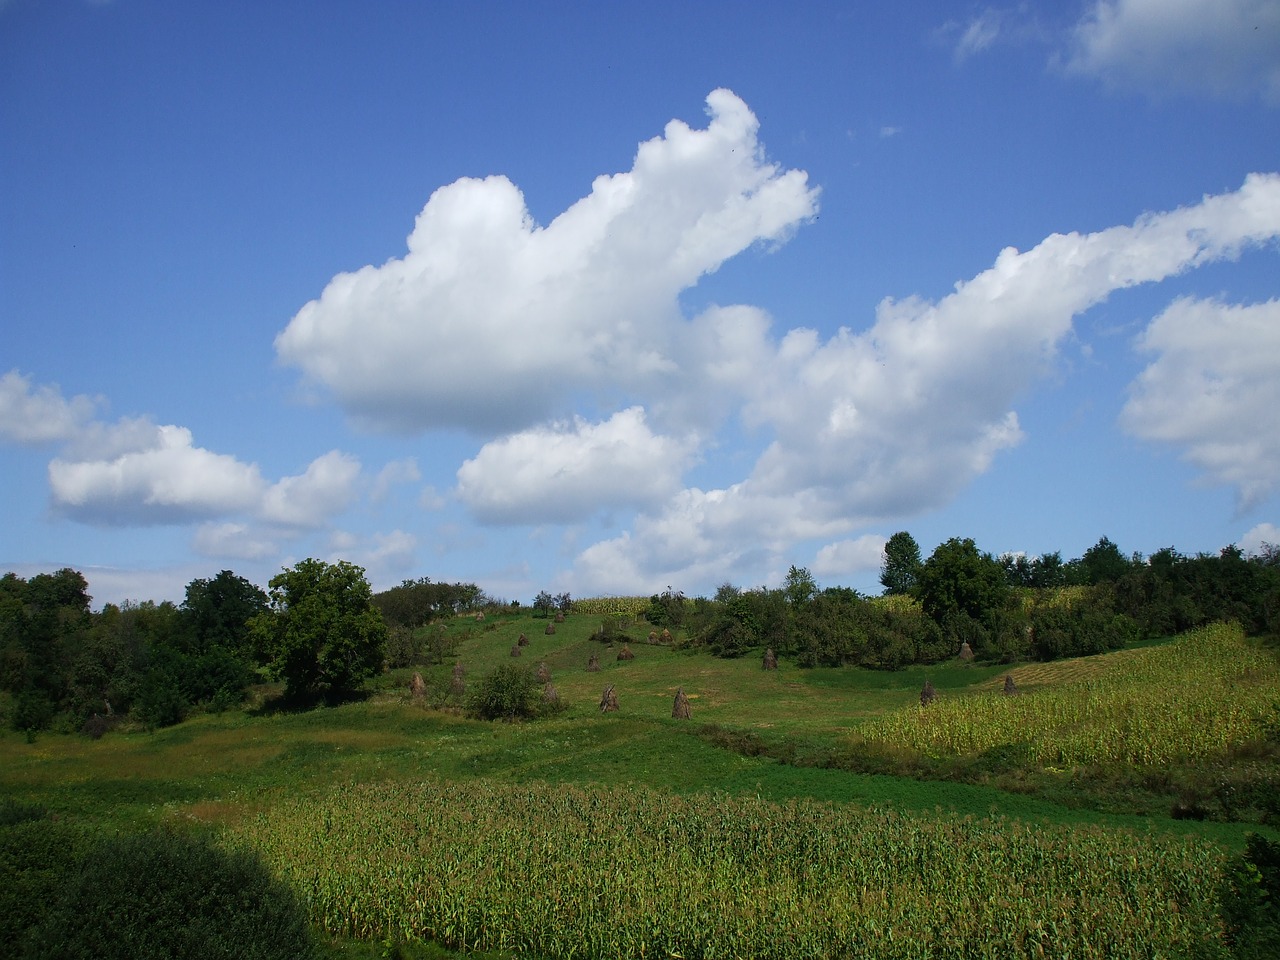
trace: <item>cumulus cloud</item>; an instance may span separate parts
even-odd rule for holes
[[[375,479],[369,496],[372,503],[381,503],[386,500],[394,486],[407,483],[414,483],[421,480],[421,473],[415,459],[411,457],[393,461],[385,465]]]
[[[246,511],[260,498],[263,482],[257,467],[194,445],[190,430],[168,424],[137,432],[134,446],[111,459],[83,460],[54,459],[49,465],[48,474],[54,505],[65,514],[91,523],[116,524],[177,523]]]
[[[66,400],[57,385],[51,384],[33,386],[31,378],[14,369],[0,376],[0,440],[26,445],[35,445],[68,440],[79,434],[96,413],[98,402],[82,394]]]
[[[677,296],[727,259],[756,243],[781,241],[816,212],[816,194],[801,171],[784,171],[766,159],[757,137],[758,121],[742,101],[726,89],[708,96],[709,126],[701,131],[673,119],[660,136],[639,146],[631,171],[597,177],[590,193],[544,227],[534,224],[518,188],[505,178],[463,179],[435,191],[418,217],[404,257],[333,278],[319,298],[304,306],[275,340],[278,356],[330,390],[349,415],[374,426],[399,430],[455,425],[488,435],[519,431],[561,415],[574,392],[619,394],[641,389],[680,365],[671,348],[680,320]]]
[[[361,464],[355,458],[336,449],[315,459],[302,475],[283,478],[264,492],[259,510],[261,517],[269,522],[296,527],[316,527],[348,507],[356,495],[356,484],[361,474]]]
[[[1176,447],[1211,482],[1235,487],[1242,510],[1254,507],[1280,488],[1280,434],[1273,428],[1280,399],[1280,300],[1244,306],[1228,305],[1215,300],[1178,299],[1154,320],[1136,342],[1139,351],[1156,356],[1135,381],[1121,417],[1122,425],[1137,436]]]
[[[770,554],[811,538],[834,538],[879,519],[911,516],[946,503],[989,467],[999,452],[1018,443],[1023,435],[1013,403],[1051,369],[1057,346],[1071,330],[1073,318],[1118,290],[1158,281],[1206,263],[1236,256],[1243,248],[1280,236],[1280,175],[1250,175],[1239,190],[1092,234],[1054,234],[1027,252],[1005,249],[990,268],[935,302],[914,298],[880,303],[872,327],[859,333],[846,328],[824,341],[812,330],[793,329],[775,341],[758,325],[741,342],[752,357],[768,356],[753,376],[733,383],[742,393],[742,420],[774,437],[746,478],[721,490],[682,490],[660,510],[638,517],[633,531],[588,547],[578,559],[578,572],[598,589],[671,579],[713,581],[753,552]]]
[[[883,535],[867,534],[854,539],[846,539],[825,545],[818,550],[812,566],[812,572],[817,576],[844,576],[880,569],[884,560],[884,548],[888,540]]]
[[[1253,556],[1260,555],[1265,545],[1280,546],[1280,528],[1271,523],[1261,523],[1252,528],[1241,537],[1237,545],[1248,555]]]
[[[204,557],[246,560],[262,560],[276,555],[278,551],[277,542],[244,522],[206,522],[197,528],[192,544],[195,551]]]
[[[459,497],[481,521],[491,523],[571,522],[604,507],[653,506],[676,491],[693,444],[653,433],[641,407],[631,407],[600,423],[589,423],[581,418],[523,431],[484,445],[475,458],[467,460],[457,472]]]
[[[1099,77],[1111,85],[1159,94],[1170,90],[1221,95],[1260,93],[1273,102],[1280,102],[1280,6],[1272,0],[1098,0],[1074,29],[1071,52],[1065,63],[1069,71]]]

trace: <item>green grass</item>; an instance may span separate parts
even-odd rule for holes
[[[772,803],[818,801],[860,810],[872,807],[932,818],[972,818],[1208,841],[1223,851],[1240,850],[1250,829],[1276,835],[1256,823],[1174,820],[1170,801],[1189,784],[1245,773],[1275,784],[1278,761],[1269,748],[1212,760],[1187,771],[1146,771],[1125,766],[1048,770],[1015,754],[930,758],[896,747],[875,756],[859,754],[860,730],[900,711],[915,709],[926,678],[950,701],[997,690],[1009,671],[1026,692],[1060,690],[1105,675],[1126,653],[1044,665],[986,666],[951,663],[892,672],[824,668],[804,671],[784,661],[777,671],[763,671],[758,654],[731,661],[645,642],[649,627],[641,621],[631,629],[633,661],[618,661],[618,650],[591,639],[600,620],[574,615],[546,636],[546,620],[525,614],[450,621],[469,683],[506,662],[521,631],[530,639],[518,661],[532,670],[544,661],[569,709],[555,719],[515,724],[478,722],[453,711],[432,710],[408,696],[414,668],[385,674],[372,685],[372,695],[336,706],[289,712],[273,706],[274,687],[259,688],[245,708],[194,716],[179,726],[148,733],[122,728],[96,741],[78,736],[0,734],[0,795],[45,807],[64,822],[129,832],[165,824],[234,829],[290,801],[322,802],[338,788],[375,784],[410,786],[429,781],[641,789],[681,797],[734,797]],[[423,948],[334,941],[332,956],[445,956]],[[418,668],[430,685],[447,686],[453,662]],[[681,686],[691,701],[692,721],[671,719],[672,698]],[[613,715],[598,712],[601,692],[614,684],[622,709]],[[585,669],[591,654],[599,655],[600,672]],[[1265,681],[1280,705],[1280,682]]]

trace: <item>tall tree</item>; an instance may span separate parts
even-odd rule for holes
[[[884,551],[885,560],[881,568],[880,581],[884,588],[886,594],[910,594],[917,588],[923,565],[919,546],[911,534],[905,531],[900,531],[891,536],[887,542]]]
[[[971,538],[952,538],[937,547],[923,566],[919,585],[920,599],[924,610],[941,625],[949,615],[963,614],[979,622],[987,621],[989,613],[1003,606],[1009,591],[1002,565],[989,554],[980,552]]]
[[[272,678],[285,680],[287,698],[297,698],[318,692],[331,693],[349,691],[377,673],[383,664],[387,630],[381,615],[372,603],[372,592],[361,567],[342,560],[334,564],[310,558],[282,571],[269,582],[269,608],[251,620],[249,628],[259,654]]]
[[[195,579],[187,585],[182,611],[190,632],[190,639],[197,654],[219,646],[238,653],[249,652],[248,621],[268,608],[268,596],[258,586],[228,570],[224,570],[211,580]]]

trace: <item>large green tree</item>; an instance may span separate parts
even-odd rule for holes
[[[884,562],[881,568],[880,581],[887,595],[912,593],[918,585],[922,564],[920,548],[911,534],[901,530],[890,537],[884,549]]]
[[[194,579],[187,586],[182,611],[190,631],[191,652],[200,653],[219,647],[238,653],[247,653],[249,649],[247,622],[267,609],[268,597],[258,586],[228,570],[223,570],[213,579]]]
[[[343,560],[333,564],[309,558],[273,577],[269,584],[269,609],[250,620],[250,630],[258,653],[273,678],[285,681],[287,698],[301,698],[316,693],[338,693],[352,690],[382,669],[387,633],[381,613],[372,605],[372,592],[361,567]]]
[[[988,553],[981,552],[970,538],[952,538],[938,546],[922,567],[919,584],[920,600],[926,613],[942,625],[950,615],[962,614],[977,622],[986,622],[992,612],[1002,607],[1008,598],[1009,590],[1002,565]]]

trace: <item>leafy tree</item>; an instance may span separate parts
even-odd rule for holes
[[[881,568],[880,581],[884,588],[886,594],[910,594],[917,588],[922,568],[920,548],[914,538],[907,531],[900,531],[891,536],[887,542],[884,551],[885,559]]]
[[[1116,545],[1104,535],[1095,545],[1087,550],[1075,565],[1077,582],[1090,585],[1116,582],[1138,565],[1133,559],[1125,557]]]
[[[555,606],[555,599],[547,590],[542,590],[536,596],[533,603],[533,607],[536,612],[540,611],[543,618],[548,617]]]
[[[271,578],[268,610],[250,620],[250,630],[258,653],[273,678],[285,680],[287,698],[300,698],[317,692],[336,693],[353,689],[382,669],[387,632],[382,616],[372,603],[372,595],[362,567],[343,561],[332,564],[309,558]]]
[[[784,594],[788,603],[794,608],[800,608],[812,601],[818,594],[819,590],[816,582],[810,571],[806,568],[798,568],[792,564],[783,585]]]
[[[991,613],[1003,607],[1010,593],[1002,566],[989,554],[980,552],[971,538],[952,538],[937,547],[922,568],[919,584],[920,601],[926,613],[947,631],[949,624],[963,624],[965,618],[980,624],[988,620]]]
[[[191,635],[192,653],[202,653],[216,646],[247,654],[250,649],[247,623],[268,608],[268,596],[257,585],[224,569],[211,580],[194,579],[187,585],[182,611]]]
[[[467,699],[467,709],[469,714],[480,719],[513,721],[534,718],[543,714],[555,712],[559,707],[544,700],[540,694],[540,685],[533,671],[518,664],[508,663],[499,666],[471,687]]]

